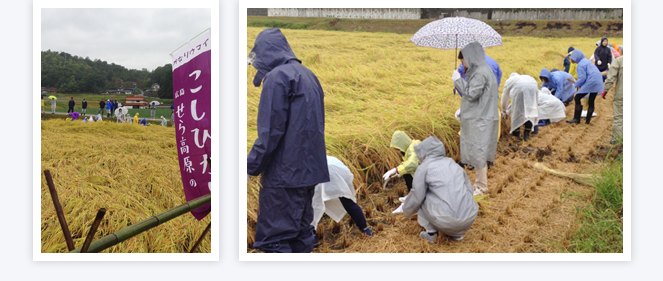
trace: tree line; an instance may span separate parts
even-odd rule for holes
[[[172,64],[161,66],[150,72],[145,67],[141,70],[127,68],[123,66],[97,59],[92,60],[88,57],[80,57],[63,52],[47,50],[41,52],[41,87],[56,87],[60,93],[101,93],[108,89],[117,89],[121,88],[128,89],[134,88],[147,89],[154,83],[158,83],[160,87],[156,95],[161,98],[172,98],[173,94],[172,87]]]

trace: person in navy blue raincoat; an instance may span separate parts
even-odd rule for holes
[[[539,77],[542,82],[542,88],[547,88],[552,92],[550,93],[559,99],[567,105],[572,100],[575,93],[575,89],[574,85],[575,81],[572,75],[566,72],[558,71],[554,68],[552,73],[547,68],[543,68],[541,72]]]
[[[312,201],[316,184],[330,181],[327,163],[324,133],[324,93],[316,76],[297,59],[282,32],[278,29],[265,29],[257,37],[249,56],[248,62],[258,70],[253,82],[257,88],[262,84],[262,91],[258,108],[257,124],[258,136],[247,158],[247,173],[254,176],[261,175],[261,188],[259,196],[259,206],[254,247],[264,252],[311,252],[317,242],[314,228],[311,224],[313,217]]]
[[[589,103],[586,120],[586,124],[590,124],[591,117],[594,111],[594,102],[598,93],[603,92],[603,81],[601,73],[597,67],[592,62],[585,58],[584,54],[579,49],[575,49],[571,56],[572,63],[577,63],[577,72],[578,78],[574,86],[578,89],[574,99],[575,104],[574,119],[566,122],[569,123],[580,123],[580,120],[582,112],[582,108],[581,99],[588,96],[589,98]]]

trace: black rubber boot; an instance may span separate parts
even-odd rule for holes
[[[517,142],[518,141],[521,141],[520,134],[520,128],[517,129],[511,133],[512,135],[512,136],[516,137]]]
[[[590,124],[590,123],[594,110],[593,108],[589,108],[587,112],[586,120],[586,124]]]
[[[527,141],[530,139],[530,130],[525,129],[527,130],[524,131],[524,140]]]
[[[582,106],[576,106],[574,113],[574,119],[572,120],[568,120],[565,122],[570,123],[574,123],[579,124],[580,122],[582,110]]]

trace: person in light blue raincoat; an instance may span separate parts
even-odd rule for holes
[[[589,106],[587,110],[586,124],[590,124],[591,117],[594,111],[594,102],[597,94],[603,92],[603,82],[602,75],[598,68],[587,59],[585,57],[581,50],[575,49],[571,56],[571,62],[577,64],[577,80],[574,86],[578,89],[574,99],[575,103],[574,117],[575,118],[566,122],[579,124],[582,112],[581,98],[589,97]]]
[[[490,67],[496,78],[497,82],[497,87],[499,88],[501,82],[502,72],[500,68],[498,63],[493,59],[486,55],[484,49],[484,56],[486,60],[486,62]],[[461,74],[461,78],[466,79],[465,67],[462,63],[458,68],[458,72]]]
[[[326,153],[324,129],[324,92],[315,74],[303,65],[295,55],[282,32],[278,29],[265,29],[257,36],[247,62],[257,70],[253,83],[256,87],[263,86],[258,108],[257,125],[258,136],[247,158],[247,174],[255,176],[261,175],[262,188],[259,194],[259,212],[257,221],[254,247],[264,252],[311,252],[316,243],[315,230],[311,224],[314,214],[312,206],[315,185],[330,181]]]
[[[575,93],[575,89],[574,85],[575,81],[572,75],[566,72],[556,71],[550,72],[547,68],[543,68],[541,72],[539,77],[542,82],[542,86],[541,89],[548,88],[554,96],[558,98],[567,105],[571,101]]]

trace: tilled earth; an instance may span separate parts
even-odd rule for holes
[[[427,252],[476,253],[566,252],[580,216],[577,210],[589,204],[595,195],[593,187],[579,184],[570,179],[559,177],[534,168],[534,164],[538,162],[556,170],[571,173],[591,174],[600,170],[606,157],[613,157],[622,152],[621,146],[611,148],[610,141],[612,129],[612,90],[605,100],[597,96],[595,113],[599,114],[587,125],[583,119],[580,124],[567,124],[565,120],[539,128],[539,133],[527,141],[517,141],[504,132],[499,143],[495,163],[488,171],[488,184],[491,190],[490,195],[480,200],[481,212],[461,242],[440,236],[432,245],[418,236],[423,229],[417,222],[416,215],[406,219],[402,214],[391,214],[400,204],[397,198],[406,195],[406,188],[403,180],[397,180],[383,191],[381,183],[372,183],[366,191],[358,191],[358,203],[363,209],[368,222],[374,232],[374,236],[369,237],[360,232],[348,215],[338,224],[325,215],[318,226],[319,245],[314,252],[410,253]],[[250,247],[256,224],[249,219],[249,232],[248,252],[258,252]],[[574,104],[566,108],[567,120],[572,119]],[[474,170],[465,169],[473,184],[475,176]]]

